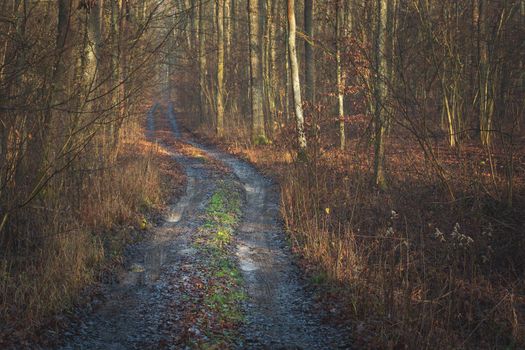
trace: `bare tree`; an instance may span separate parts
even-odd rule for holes
[[[224,95],[223,91],[224,85],[224,18],[224,0],[217,0],[217,8],[216,6],[217,14],[216,16],[217,20],[217,30],[218,28],[217,37],[217,85],[216,108],[216,128],[217,136],[222,137],[224,133]]]
[[[304,25],[306,38],[305,39],[305,82],[306,98],[311,104],[315,103],[315,88],[316,82],[314,48],[314,27],[315,0],[304,0]]]
[[[374,178],[376,184],[381,188],[385,189],[387,185],[384,170],[385,157],[384,153],[385,151],[384,140],[385,136],[386,106],[386,100],[388,92],[386,82],[387,62],[385,53],[387,48],[386,42],[387,28],[386,24],[387,20],[387,14],[388,0],[376,0],[376,23],[374,39],[375,71],[374,89],[375,97],[374,120],[375,125]]]
[[[259,0],[248,0],[249,29],[249,39],[250,61],[250,81],[251,103],[252,131],[252,139],[256,144],[261,143],[266,143],[265,122],[263,100],[263,81],[261,56],[262,52],[261,48],[262,36],[261,24],[260,17]]]
[[[345,126],[344,95],[345,75],[342,68],[341,53],[343,45],[343,41],[346,37],[347,28],[344,23],[345,19],[345,9],[343,0],[338,0],[336,4],[336,29],[335,27],[336,35],[336,73],[337,95],[338,107],[339,129],[339,145],[341,150],[345,149]]]
[[[294,109],[296,121],[298,147],[299,147],[298,153],[300,159],[305,157],[307,144],[304,129],[304,119],[301,95],[301,89],[299,75],[299,67],[297,59],[296,44],[296,31],[295,8],[295,0],[288,0],[287,4],[288,24],[288,45],[292,85]]]

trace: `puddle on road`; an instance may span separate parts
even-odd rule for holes
[[[152,283],[158,280],[160,276],[161,268],[165,260],[165,254],[164,249],[162,245],[155,245],[146,251],[145,257],[144,262],[145,260],[145,283]]]
[[[166,259],[166,255],[163,246],[159,245],[155,245],[147,250],[144,257],[144,263],[132,263],[129,269],[121,278],[121,283],[124,285],[132,285],[141,286],[154,283],[159,279],[162,266]]]
[[[249,256],[251,253],[251,248],[245,245],[238,245],[237,255],[239,259],[239,265],[241,270],[247,272],[254,271],[259,269],[259,267]]]
[[[169,223],[176,223],[180,221],[183,215],[185,210],[188,206],[193,195],[195,191],[194,189],[195,179],[192,177],[187,177],[187,184],[185,194],[177,203],[174,207],[172,207],[169,214],[165,220]]]
[[[176,223],[180,221],[182,217],[182,212],[180,211],[176,211],[174,210],[166,219],[167,222],[172,223]]]
[[[177,253],[183,256],[192,256],[196,254],[197,252],[197,250],[193,248],[184,248],[186,249],[176,250],[176,254]]]
[[[259,188],[251,185],[252,184],[246,183],[245,182],[244,187],[246,192],[249,193],[253,193],[260,192],[260,190],[258,189]]]
[[[252,261],[249,259],[245,259],[240,261],[240,267],[242,271],[249,272],[254,271],[259,269],[257,265]]]

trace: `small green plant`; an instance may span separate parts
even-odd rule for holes
[[[311,282],[316,285],[321,285],[327,282],[328,278],[328,277],[325,272],[323,272],[319,271],[311,276]]]
[[[206,292],[203,305],[207,309],[206,313],[213,316],[214,322],[205,333],[207,337],[205,344],[200,343],[199,348],[229,348],[238,340],[239,336],[237,329],[239,324],[245,320],[240,303],[247,298],[242,287],[242,277],[236,263],[231,254],[231,249],[234,237],[234,230],[240,214],[240,196],[234,189],[231,183],[223,183],[212,196],[206,209],[206,216],[205,221],[199,230],[200,234],[194,241],[195,246],[207,259],[208,288]]]
[[[271,144],[271,141],[264,135],[259,135],[255,137],[254,138],[254,145],[266,145]]]
[[[229,230],[225,229],[219,229],[216,233],[214,239],[214,243],[221,248],[230,243],[231,239],[231,234]]]
[[[146,230],[148,226],[148,222],[146,218],[144,216],[140,222],[140,226],[141,230]]]
[[[224,196],[222,192],[218,191],[213,194],[210,200],[207,210],[208,213],[218,212],[222,211],[224,206],[223,202],[223,198]]]

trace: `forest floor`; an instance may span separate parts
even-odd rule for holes
[[[195,143],[190,136],[179,132],[171,104],[167,110],[157,103],[150,111],[148,117],[148,137],[156,140],[184,170],[186,177],[185,192],[178,200],[174,200],[161,224],[151,229],[151,238],[128,247],[123,268],[114,282],[102,285],[88,312],[80,307],[70,326],[63,332],[61,349],[103,349],[258,348],[310,349],[349,348],[351,343],[350,331],[347,327],[329,322],[330,311],[323,307],[296,264],[284,232],[279,211],[279,187],[246,162],[210,147]]]

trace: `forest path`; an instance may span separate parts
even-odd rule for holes
[[[345,337],[345,333],[323,324],[321,310],[315,308],[312,294],[305,286],[300,277],[301,273],[293,261],[290,250],[285,241],[286,236],[281,222],[279,207],[280,201],[278,187],[275,183],[262,175],[252,166],[244,161],[213,148],[201,145],[187,136],[184,141],[205,152],[210,156],[224,164],[230,169],[244,188],[245,196],[242,221],[236,233],[238,262],[244,278],[244,285],[248,294],[248,302],[245,307],[246,321],[242,331],[244,338],[243,348],[292,349],[322,349],[349,348],[350,339]],[[181,133],[178,127],[172,105],[168,105],[168,116],[175,134],[180,137]]]
[[[129,349],[184,348],[193,331],[179,328],[180,321],[184,316],[184,308],[174,306],[188,299],[183,287],[192,281],[201,269],[207,269],[192,245],[192,236],[202,223],[203,214],[212,194],[224,179],[236,182],[243,190],[244,198],[241,221],[235,233],[236,259],[242,274],[247,300],[243,304],[245,319],[241,328],[241,339],[231,346],[244,349],[327,349],[350,348],[348,334],[322,323],[322,312],[315,304],[312,296],[301,279],[299,269],[293,262],[280,219],[278,186],[246,162],[210,147],[201,145],[179,129],[171,103],[166,114],[172,129],[172,136],[181,139],[228,168],[226,173],[215,170],[199,157],[184,156],[172,150],[172,156],[185,170],[187,177],[186,194],[173,206],[163,225],[156,230],[153,240],[140,244],[134,248],[128,271],[121,277],[120,282],[105,292],[107,301],[87,319],[82,321],[80,328],[70,333],[63,349]],[[155,125],[154,111],[160,106],[155,104],[148,116],[148,135],[152,138]],[[178,334],[185,334],[184,340]]]

